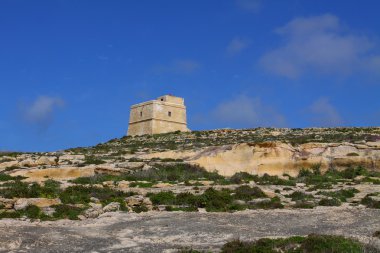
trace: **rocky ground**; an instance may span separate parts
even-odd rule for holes
[[[5,252],[143,252],[177,252],[185,247],[201,250],[216,251],[225,243],[233,239],[251,240],[264,237],[285,237],[295,235],[307,235],[313,233],[342,235],[356,238],[363,242],[380,247],[380,239],[371,236],[380,228],[380,210],[345,206],[343,207],[320,207],[308,210],[252,210],[233,213],[217,213],[149,212],[140,214],[132,213],[107,213],[102,215],[97,219],[81,221],[72,221],[64,220],[52,222],[37,222],[6,220],[0,221],[0,227],[3,232],[0,237],[0,251]]]
[[[139,252],[175,252],[184,247],[215,251],[229,240],[239,237],[244,240],[251,240],[263,237],[306,235],[311,233],[336,234],[352,237],[379,247],[379,240],[371,235],[380,229],[380,128],[290,129],[259,128],[242,130],[221,130],[185,133],[173,133],[149,136],[125,137],[87,148],[77,148],[55,152],[33,153],[0,152],[0,226],[5,233],[0,234],[0,249],[4,251],[25,252]]]

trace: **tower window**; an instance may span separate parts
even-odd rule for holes
[[[142,112],[140,112],[140,117],[142,117]]]
[[[169,110],[168,115],[170,118],[172,114]]]
[[[161,101],[164,101],[163,97],[162,99],[161,97]]]

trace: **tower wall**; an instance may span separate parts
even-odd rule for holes
[[[134,135],[155,134],[179,131],[190,131],[187,127],[186,110],[183,98],[167,95],[158,98],[158,99],[134,105],[131,108],[130,115],[130,119],[128,131],[128,135]]]

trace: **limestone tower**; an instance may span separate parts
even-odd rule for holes
[[[131,106],[129,123],[128,134],[131,136],[149,134],[156,134],[178,131],[188,131],[186,117],[186,109],[183,98],[177,97],[170,95],[165,95],[153,100],[137,104]]]

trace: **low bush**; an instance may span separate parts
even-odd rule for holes
[[[107,204],[111,202],[120,202],[124,201],[124,198],[136,194],[133,192],[124,192],[111,189],[106,187],[102,188],[94,187],[86,187],[78,185],[79,186],[72,186],[68,187],[60,193],[59,197],[64,204],[86,204],[90,202],[90,197],[94,197],[100,200],[103,205]]]
[[[259,198],[266,197],[265,193],[258,187],[252,187],[245,185],[244,186],[240,186],[235,189],[235,193],[234,197],[235,199],[244,200],[246,201],[251,200],[254,198]]]
[[[247,182],[255,180],[257,177],[253,175],[246,172],[237,172],[239,173],[235,173],[229,180],[231,183],[236,184],[247,183]]]
[[[295,182],[294,178],[289,178],[289,180],[279,178],[278,176],[271,176],[265,173],[262,177],[255,176],[255,179],[254,179],[257,184],[264,185],[278,185],[295,186],[296,184],[296,180]]]
[[[369,208],[373,208],[380,209],[380,201],[378,200],[373,199],[372,196],[379,196],[380,194],[380,193],[371,193],[373,194],[368,194],[361,200],[361,204],[362,204]]]
[[[76,220],[78,219],[78,215],[80,215],[84,209],[82,208],[76,207],[72,205],[60,204],[62,205],[57,205],[52,207],[55,209],[53,216],[54,219],[65,219]]]
[[[285,206],[281,203],[281,201],[279,197],[274,197],[269,200],[271,201],[266,201],[257,203],[248,207],[251,209],[281,209]]]
[[[351,198],[355,196],[355,192],[356,193],[360,192],[356,189],[354,188],[351,188],[347,189],[343,189],[336,191],[321,191],[316,194],[318,194],[330,197],[335,198],[341,201],[342,202],[346,202],[347,200],[347,198]]]
[[[341,205],[341,201],[339,199],[335,198],[325,198],[321,199],[318,203],[318,205],[323,206],[339,206]]]
[[[341,236],[327,235],[315,235],[313,234],[306,237],[295,236],[293,237],[277,239],[271,239],[265,238],[252,242],[247,242],[236,240],[226,243],[222,248],[222,253],[232,253],[255,252],[275,253],[279,252],[288,253],[299,253],[303,252],[312,253],[326,253],[330,252],[337,253],[357,253],[368,252],[364,250],[366,247],[357,241],[352,239],[348,239]]]
[[[314,202],[303,200],[299,201],[295,201],[297,202],[292,206],[295,208],[310,209],[314,208],[315,206]]]
[[[288,195],[284,195],[284,196],[292,199],[292,201],[296,201],[305,200],[313,199],[314,198],[313,195],[304,193],[305,192],[298,191],[296,191]]]

